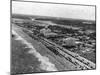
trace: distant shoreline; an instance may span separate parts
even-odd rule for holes
[[[16,16],[14,15],[18,16],[17,15],[21,16],[25,16],[28,17],[26,16],[30,17],[43,18],[54,19],[61,20],[59,19],[64,20],[73,20],[74,22],[74,20],[78,21],[82,21],[91,22],[95,23],[96,20],[89,20],[83,19],[79,19],[75,18],[77,19],[73,18],[69,18],[57,17],[47,16],[35,15],[24,14],[20,14],[12,13],[12,16]]]

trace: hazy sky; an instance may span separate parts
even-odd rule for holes
[[[72,5],[68,5],[58,4],[54,4],[40,3],[26,2],[18,2],[12,1],[12,13],[21,14],[37,15],[44,16],[60,17],[69,18],[80,19],[95,20],[95,7],[91,6],[86,6]]]

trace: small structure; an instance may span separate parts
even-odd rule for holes
[[[71,37],[67,38],[65,38],[61,41],[65,42],[63,44],[63,46],[67,46],[71,47],[72,46],[76,46],[76,39]]]
[[[46,27],[40,30],[40,33],[44,35],[44,36],[48,38],[49,37],[53,37],[57,36],[57,34],[51,31],[48,27],[47,25]]]

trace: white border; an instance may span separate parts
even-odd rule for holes
[[[0,15],[0,25],[1,23],[0,28],[0,75],[10,75],[9,71],[10,73],[10,0],[0,0],[0,10],[1,8]],[[97,68],[96,70],[80,71],[75,71],[63,72],[47,73],[41,73],[41,75],[60,75],[64,74],[62,75],[66,74],[65,75],[67,74],[72,75],[76,75],[74,74],[81,75],[79,74],[84,75],[96,75],[100,74],[100,58],[99,60],[100,55],[99,52],[100,54],[100,49],[99,45],[100,39],[100,33],[99,35],[100,29],[99,30],[100,26],[100,20],[99,22],[100,18],[100,0],[34,0],[32,1],[37,1],[52,2],[64,3],[79,4],[83,4],[92,5],[96,5],[97,9],[97,31],[96,29],[97,33],[97,50],[96,48],[97,52]]]

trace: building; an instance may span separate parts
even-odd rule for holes
[[[42,34],[46,37],[48,38],[49,37],[54,37],[58,35],[50,30],[50,29],[46,27],[46,28],[41,29],[40,32]]]
[[[66,46],[72,47],[70,46],[76,46],[76,41],[77,39],[70,37],[69,38],[65,38],[62,40],[63,44],[61,45]]]

